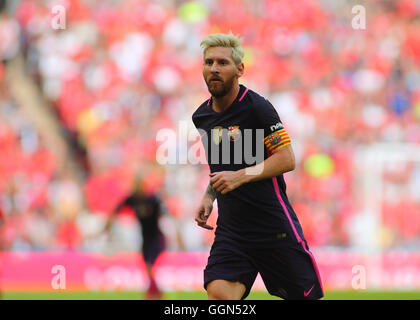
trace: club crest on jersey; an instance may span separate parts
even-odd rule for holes
[[[240,138],[241,134],[241,132],[239,128],[239,126],[229,126],[228,129],[228,134],[230,141],[236,141]]]
[[[220,143],[222,139],[223,128],[221,126],[217,126],[212,129],[212,135],[213,141],[216,145],[220,144]]]

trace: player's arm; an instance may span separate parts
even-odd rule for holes
[[[110,215],[107,219],[106,223],[101,232],[109,232],[113,223],[114,223],[116,216],[121,209],[126,205],[127,205],[128,200],[125,200],[125,201],[119,204],[115,209],[111,211]]]
[[[210,230],[214,228],[206,223],[212,211],[213,207],[213,203],[216,198],[216,192],[210,184],[207,187],[198,207],[195,211],[195,220],[198,226]],[[206,131],[200,127],[200,125],[196,117],[196,113],[194,113],[192,117],[192,121],[197,129],[200,136],[203,137],[206,133]]]
[[[210,174],[210,183],[215,191],[225,194],[228,192],[233,190],[246,183],[253,182],[274,177],[290,171],[294,170],[295,166],[295,157],[291,145],[288,145],[278,149],[263,162],[254,166],[235,171],[224,171]]]
[[[216,198],[216,192],[210,184],[209,184],[201,201],[199,206],[196,210],[195,215],[195,220],[197,223],[197,225],[201,227],[206,229],[211,230],[214,228],[206,223],[212,211],[213,207],[213,203]]]
[[[264,144],[269,156],[264,162],[260,163],[253,167],[247,168],[244,171],[248,179],[245,179],[245,182],[251,182],[274,177],[293,170],[295,169],[295,158],[290,138],[283,125],[280,121],[273,127],[279,127],[273,129],[274,133],[269,133],[264,139]]]
[[[101,234],[103,232],[109,232],[114,221],[114,217],[115,215],[116,214],[112,213],[111,214],[107,219],[105,226],[104,225],[102,232],[101,230]]]
[[[290,144],[289,144],[277,149],[276,149],[272,155],[268,157],[265,161],[252,167],[240,170],[238,170],[242,172],[238,173],[243,176],[244,183],[255,182],[264,179],[268,179],[282,174],[291,171],[295,170],[295,158],[293,150]]]
[[[264,179],[268,179],[282,174],[286,172],[294,170],[295,166],[295,158],[290,139],[274,107],[268,101],[260,104],[254,109],[255,113],[255,117],[259,122],[258,127],[264,128],[264,145],[269,155],[264,161],[254,166],[245,168],[237,171],[226,171],[214,173],[210,175],[210,183],[214,190],[224,194],[237,188],[245,183],[253,182]]]
[[[161,218],[163,218],[170,223],[171,223],[175,231],[177,245],[180,250],[185,250],[185,246],[182,234],[181,226],[181,222],[179,218],[178,220],[173,214],[171,214],[167,207],[161,199],[160,197],[156,197],[158,206],[159,216]],[[166,230],[159,225],[159,227],[165,236],[168,236]]]

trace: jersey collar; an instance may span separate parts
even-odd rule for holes
[[[237,96],[230,106],[225,110],[221,112],[217,112],[213,110],[212,105],[212,97],[209,98],[207,102],[207,105],[212,112],[218,114],[222,114],[228,110],[234,105],[238,102],[241,102],[245,96],[248,91],[248,88],[247,88],[241,84],[238,86],[240,86],[239,91]]]

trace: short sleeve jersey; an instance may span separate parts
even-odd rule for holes
[[[142,229],[143,241],[150,241],[156,238],[160,237],[161,233],[159,226],[159,218],[162,211],[162,207],[160,199],[156,195],[145,196],[140,196],[134,193],[129,196],[120,204],[118,206],[116,210],[118,212],[122,208],[126,206],[130,207],[136,212],[136,217],[141,225]]]
[[[193,123],[200,133],[206,156],[211,172],[230,171],[235,171],[252,166],[263,161],[278,149],[289,145],[291,141],[273,105],[267,99],[240,84],[240,89],[238,95],[230,107],[222,112],[215,112],[212,107],[212,98],[209,99],[199,106],[192,116]],[[282,174],[275,177],[245,184],[236,189],[225,194],[217,193],[218,217],[217,221],[216,236],[228,240],[238,241],[245,246],[258,247],[278,246],[285,242],[299,240],[303,238],[301,227],[286,194],[286,185]]]

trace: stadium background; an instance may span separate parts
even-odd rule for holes
[[[0,271],[1,289],[5,298],[25,297],[25,292],[119,292],[144,290],[147,280],[137,254],[141,243],[137,223],[130,212],[120,214],[109,235],[95,236],[112,210],[129,191],[136,177],[141,178],[149,192],[159,192],[169,214],[160,221],[169,241],[168,250],[159,260],[155,270],[161,287],[169,292],[201,291],[202,272],[213,234],[196,226],[192,214],[208,183],[207,165],[176,164],[158,165],[156,159],[158,130],[167,128],[179,133],[180,122],[190,123],[195,108],[209,96],[201,75],[202,53],[198,43],[209,33],[231,31],[242,36],[246,54],[244,84],[269,98],[277,110],[290,135],[297,162],[296,170],[285,175],[289,197],[303,226],[307,240],[318,261],[327,292],[337,290],[362,293],[385,290],[395,292],[388,297],[402,297],[401,289],[419,299],[420,278],[420,2],[415,0],[387,1],[279,1],[273,0],[183,1],[169,0],[155,1],[24,0],[20,1],[1,1],[0,31],[0,209],[6,219],[0,231]],[[53,265],[63,265],[66,270],[66,289],[55,290],[51,284]],[[52,7],[62,4],[66,9],[66,29],[54,29]],[[366,29],[353,29],[354,5],[362,5],[366,10]],[[182,245],[176,240],[176,227],[182,231]],[[215,225],[217,206],[209,222]],[[366,290],[359,280],[366,274]],[[255,289],[264,289],[259,279]],[[183,151],[174,145],[177,154]]]

